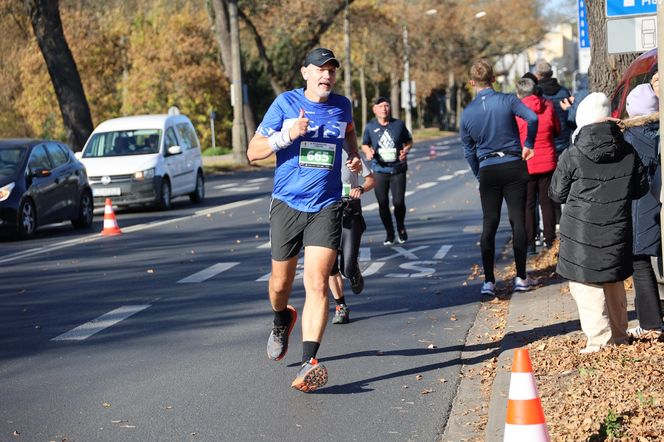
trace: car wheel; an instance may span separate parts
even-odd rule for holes
[[[71,220],[72,224],[74,228],[79,229],[90,228],[93,222],[94,213],[93,200],[91,195],[89,191],[84,191],[82,195],[80,200],[78,214],[77,218]]]
[[[34,204],[30,199],[24,199],[19,206],[18,228],[17,229],[20,238],[27,238],[33,235],[36,229],[36,212]]]
[[[196,179],[196,186],[193,192],[189,194],[190,201],[193,203],[199,203],[203,201],[205,196],[204,179],[202,172],[198,171]]]
[[[171,207],[171,189],[169,181],[166,177],[162,179],[160,194],[159,192],[159,200],[157,204],[160,210],[169,210]]]

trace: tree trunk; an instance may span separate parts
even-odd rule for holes
[[[93,124],[88,104],[77,68],[76,64],[65,38],[60,16],[58,0],[24,0],[24,4],[40,49],[45,61],[56,94],[67,135],[68,144],[76,151],[81,151],[93,129]]]
[[[232,87],[232,80],[231,76],[232,68],[232,57],[229,18],[226,0],[208,0],[208,11],[213,23],[214,32],[219,48],[221,62],[224,69],[224,73]],[[250,140],[253,136],[256,129],[256,124],[252,106],[247,96],[243,103],[243,111],[246,134],[246,139]],[[241,74],[244,78],[244,69]],[[237,12],[241,15],[240,11]]]
[[[360,93],[361,95],[361,130],[360,134],[362,135],[366,127],[367,121],[367,106],[368,108],[366,89],[366,82],[364,68],[363,63],[359,68]]]
[[[606,0],[586,0],[587,7],[591,53],[591,63],[589,69],[590,90],[593,92],[604,92],[608,97],[613,92],[619,80],[626,69],[629,65],[639,54],[635,53],[623,54],[608,54],[607,47],[606,20]]]
[[[400,94],[399,73],[394,70],[390,73],[390,95],[392,118],[400,118],[400,111],[401,107],[400,100]]]

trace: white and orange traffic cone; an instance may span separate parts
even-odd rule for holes
[[[122,233],[119,227],[112,207],[112,203],[110,198],[106,198],[105,203],[104,218],[103,229],[101,233],[104,236],[109,236],[118,235]]]
[[[541,403],[533,374],[531,360],[527,348],[520,348],[515,351],[513,362],[510,382],[504,440],[506,442],[549,442],[550,440]]]

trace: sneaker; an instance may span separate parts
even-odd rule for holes
[[[291,386],[303,392],[311,392],[327,383],[328,377],[328,372],[324,365],[318,363],[316,359],[312,358],[307,362],[303,363],[296,377]]]
[[[294,307],[288,304],[287,308],[290,312],[291,318],[290,324],[286,326],[278,326],[274,325],[268,340],[267,347],[267,352],[268,358],[277,361],[281,360],[286,355],[288,348],[289,337],[296,322],[297,318],[297,313]]]
[[[626,330],[627,334],[634,338],[647,337],[658,337],[662,334],[662,330],[652,330],[644,329],[639,326],[632,328]]]
[[[363,276],[358,266],[358,269],[355,275],[356,276],[354,276],[350,278],[350,282],[351,288],[354,294],[359,294],[363,291],[364,285],[364,281]]]
[[[397,239],[400,244],[406,243],[408,239],[408,235],[405,229],[403,229],[398,232],[398,234]]]
[[[517,276],[513,282],[513,291],[528,291],[532,288],[538,283],[537,280],[533,279],[528,276],[524,279]]]
[[[348,307],[344,304],[338,306],[337,304],[335,314],[332,321],[333,324],[345,324],[349,322],[349,311]]]
[[[531,244],[527,246],[527,254],[530,255],[537,255],[537,253],[535,244]]]
[[[482,295],[495,296],[495,284],[492,282],[488,281],[484,283],[482,287],[481,292]]]
[[[394,237],[388,237],[384,240],[383,245],[388,246],[393,245],[394,243]]]

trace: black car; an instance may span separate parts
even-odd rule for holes
[[[0,232],[9,232],[13,236],[24,238],[33,235],[38,226],[70,220],[75,228],[89,228],[93,221],[93,205],[92,194],[85,168],[75,157],[71,149],[63,143],[45,140],[12,139],[0,141]]]

